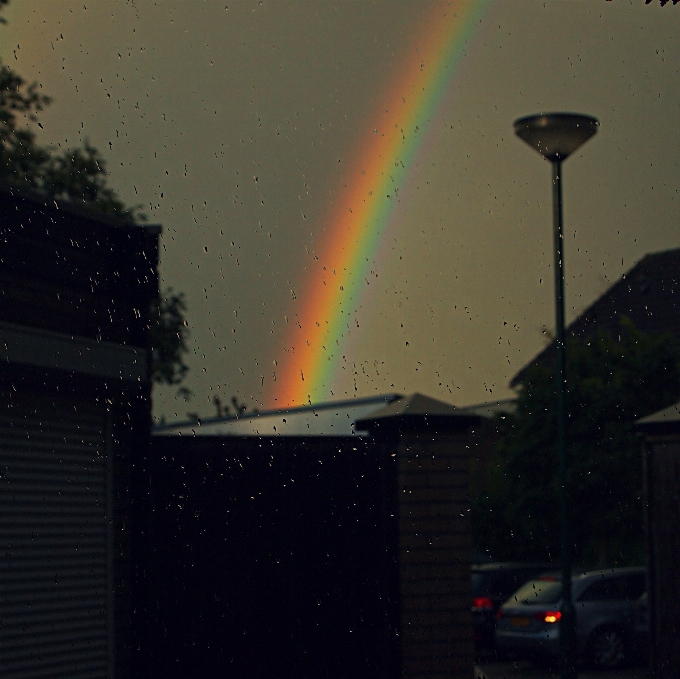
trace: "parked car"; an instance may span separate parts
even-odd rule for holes
[[[576,615],[577,647],[580,661],[602,668],[615,668],[646,650],[648,631],[646,608],[646,576],[644,568],[619,568],[588,572],[572,578],[572,594]],[[520,587],[498,611],[495,637],[497,648],[503,652],[523,656],[541,656],[555,659],[559,654],[559,624],[562,599],[562,582],[560,577],[545,577],[532,580]]]
[[[552,564],[507,562],[481,564],[472,566],[472,590],[473,594],[472,607],[475,647],[479,650],[493,647],[494,637],[494,632],[496,624],[495,615],[501,604],[505,602],[522,584],[548,570],[554,568]]]

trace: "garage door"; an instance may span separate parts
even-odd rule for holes
[[[98,406],[48,402],[38,406],[32,401],[3,408],[0,419],[0,674],[3,679],[25,679],[42,677],[105,678],[112,676],[112,614],[111,530],[107,507],[111,507],[106,434],[106,411]]]

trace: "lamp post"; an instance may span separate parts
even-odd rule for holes
[[[599,122],[591,116],[567,113],[552,113],[529,116],[519,119],[514,124],[515,133],[551,163],[552,170],[555,299],[557,376],[556,381],[556,405],[557,435],[556,446],[559,465],[559,496],[561,535],[561,557],[563,596],[559,625],[560,639],[560,671],[562,679],[572,679],[577,676],[576,663],[576,644],[575,611],[573,604],[571,586],[572,558],[569,507],[569,482],[566,442],[566,417],[565,404],[566,370],[564,291],[564,261],[562,195],[562,162],[596,133]]]

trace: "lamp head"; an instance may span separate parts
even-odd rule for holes
[[[564,160],[595,134],[600,122],[595,118],[587,115],[568,113],[550,113],[529,116],[521,118],[515,121],[514,126],[515,133],[530,146],[540,153],[548,160],[552,162]]]

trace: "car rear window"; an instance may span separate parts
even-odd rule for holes
[[[508,603],[512,604],[516,603],[525,605],[529,604],[544,604],[557,602],[562,597],[562,585],[561,581],[536,579],[528,582],[522,586],[508,599]]]
[[[515,570],[510,571],[502,571],[473,574],[473,592],[475,596],[489,596],[493,598],[503,598],[508,596],[518,588],[527,578]]]
[[[472,586],[473,596],[482,596],[487,594],[484,590],[485,579],[483,573],[472,573]]]

